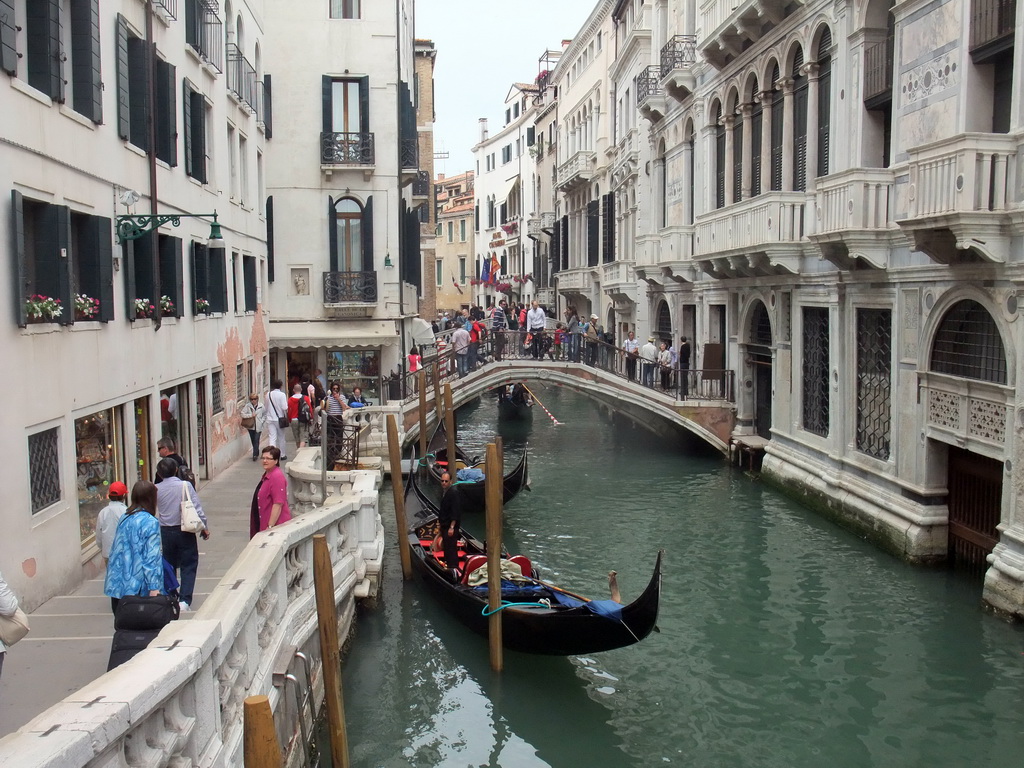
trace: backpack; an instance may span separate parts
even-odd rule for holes
[[[192,484],[194,489],[196,486],[196,479],[194,473],[187,464],[180,464],[176,473],[176,476],[183,481]]]
[[[309,424],[312,420],[312,416],[308,398],[304,396],[299,398],[297,421],[302,424]]]

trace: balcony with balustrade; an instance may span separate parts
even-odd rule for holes
[[[966,133],[910,149],[908,153],[909,181],[907,195],[907,209],[896,213],[900,228],[912,238],[916,249],[925,253],[937,263],[947,264],[968,261],[1006,263],[1010,244],[1012,218],[1016,210],[1015,192],[1018,157],[1018,138],[1001,134]]]
[[[633,260],[617,260],[601,266],[601,288],[617,305],[621,303],[636,303],[638,296],[636,277]]]
[[[323,305],[330,315],[342,317],[362,317],[371,316],[376,307],[378,298],[377,271],[336,271],[323,273]]]
[[[366,180],[372,175],[375,164],[375,153],[374,134],[370,132],[322,132],[321,137],[321,169],[329,179],[333,172],[350,168],[361,169]]]
[[[638,108],[641,114],[654,124],[663,118],[666,112],[666,98],[664,89],[661,83],[661,66],[657,64],[646,67],[635,79],[635,90]]]
[[[683,101],[692,94],[696,85],[696,76],[694,70],[696,59],[696,38],[692,35],[674,35],[663,47],[660,54],[660,75],[665,94],[672,97],[678,101]]]
[[[596,154],[592,151],[577,151],[565,162],[558,167],[556,177],[556,185],[560,190],[568,192],[590,181],[593,176]]]
[[[758,40],[771,27],[779,25],[786,16],[785,9],[791,4],[790,0],[704,0],[700,10],[701,24],[705,36],[697,45],[706,60],[720,70],[730,61],[740,56],[746,46]]]
[[[576,267],[558,272],[555,276],[558,293],[567,297],[573,297],[580,296],[588,299],[592,288],[592,268],[588,266]]]
[[[805,212],[808,197],[805,192],[773,191],[716,210],[698,217],[695,224],[694,257],[704,271],[717,278],[754,277],[781,274],[798,274],[806,246],[805,235]]]
[[[896,238],[900,235],[894,214],[894,198],[895,175],[891,169],[879,168],[854,168],[817,178],[815,186],[815,228],[807,236],[818,248],[822,257],[841,269],[853,269],[859,264],[886,270],[890,251]]]

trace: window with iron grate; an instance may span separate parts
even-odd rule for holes
[[[823,437],[828,436],[830,411],[829,392],[829,326],[828,307],[803,307],[803,393],[802,412],[804,429]]]
[[[890,455],[891,407],[891,309],[857,309],[857,393],[856,444],[857,450],[879,459],[887,460]]]
[[[962,300],[949,309],[938,328],[932,348],[930,370],[938,373],[1006,385],[1007,371],[1005,351],[1000,333],[991,315],[981,304],[972,300]]]
[[[223,371],[214,371],[211,378],[212,388],[211,410],[213,414],[221,413],[224,409],[223,402]]]
[[[30,482],[31,510],[34,514],[61,500],[61,490],[59,466],[59,435],[57,427],[28,436],[28,443]]]

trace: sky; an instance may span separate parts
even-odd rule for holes
[[[435,172],[451,176],[474,169],[471,147],[479,141],[479,118],[488,117],[491,135],[504,124],[504,99],[513,82],[533,82],[539,71],[538,60],[545,49],[560,49],[562,39],[574,38],[599,0],[416,0],[416,38],[433,40],[437,53],[435,64],[435,109],[434,140],[435,152],[448,151],[448,160],[435,159]]]

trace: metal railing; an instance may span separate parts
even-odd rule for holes
[[[675,35],[664,45],[661,51],[661,76],[666,77],[674,70],[686,69],[693,66],[696,60],[696,37],[692,35]]]
[[[376,303],[378,295],[376,271],[336,271],[323,273],[323,301],[325,305],[332,305],[344,303]]]
[[[676,400],[714,400],[735,402],[735,372],[727,369],[687,369],[649,364],[637,357],[629,358],[623,349],[604,341],[588,341],[583,334],[563,334],[562,344],[554,344],[555,333],[550,328],[534,338],[524,330],[512,331],[489,331],[484,340],[467,352],[462,363],[467,373],[494,362],[529,359],[552,363],[575,363],[596,368],[643,387],[670,395]],[[442,381],[459,377],[459,364],[449,342],[451,331],[438,335],[437,356],[423,359],[428,370],[437,360]],[[407,399],[416,395],[415,376],[403,370],[393,372],[390,382],[389,397],[393,399]],[[556,321],[549,319],[549,326]]]
[[[400,165],[403,170],[410,169],[418,169],[419,164],[418,155],[418,138],[402,138],[400,142]]]
[[[662,94],[661,79],[661,74],[662,70],[660,65],[651,65],[642,70],[635,80],[635,90],[638,105],[643,105],[650,97]]]
[[[417,173],[416,177],[412,183],[412,195],[418,197],[427,197],[430,193],[430,175],[428,171],[422,170]]]
[[[253,113],[258,113],[257,80],[255,69],[244,56],[238,46],[233,43],[227,43],[227,81],[228,89],[250,108]]]
[[[892,37],[869,46],[865,50],[865,60],[864,64],[865,74],[864,98],[865,102],[891,94],[893,79],[893,59],[894,53]]]
[[[321,136],[321,165],[373,165],[375,161],[375,154],[374,133],[367,133],[323,132]]]
[[[216,0],[185,0],[185,22],[186,42],[200,57],[205,62],[219,73],[223,72],[222,63],[224,39],[222,22],[218,17],[218,5]]]
[[[982,46],[1013,36],[1016,16],[1016,0],[972,0],[971,7],[970,40],[970,48],[972,52]]]
[[[177,0],[154,0],[154,6],[163,10],[165,16],[172,20],[177,20]]]
[[[329,471],[346,470],[355,469],[359,462],[359,439],[363,426],[352,420],[347,420],[341,415],[326,415],[321,440],[326,465]]]

